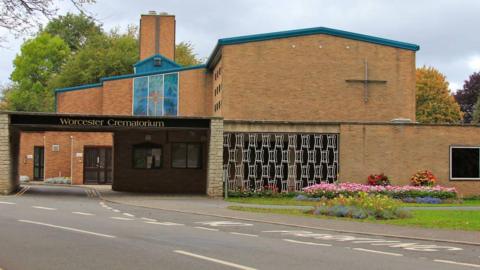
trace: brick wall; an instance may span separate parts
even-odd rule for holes
[[[102,114],[102,90],[101,86],[96,88],[91,88],[73,91],[66,92],[62,92],[57,94],[57,112],[62,113],[79,113],[98,114]]]
[[[392,184],[403,185],[409,184],[410,177],[418,170],[431,170],[439,179],[439,185],[456,187],[460,193],[467,196],[480,194],[480,181],[449,181],[449,151],[450,145],[461,145],[480,146],[480,127],[470,126],[443,126],[387,124],[381,125],[342,124],[340,132],[340,165],[339,180],[343,182],[350,181],[354,182],[365,183],[368,175],[375,173],[384,173],[392,179]]]
[[[175,49],[175,16],[171,15],[142,15],[140,22],[140,61],[157,53],[157,38],[158,40],[158,52],[169,59],[174,59]]]
[[[415,53],[411,51],[326,35],[311,35],[242,44],[224,46],[222,51],[223,83],[223,110],[222,114],[225,119],[247,119],[337,121],[386,121],[401,117],[415,119]],[[346,79],[364,79],[364,58],[368,59],[369,79],[386,80],[387,84],[369,84],[369,101],[364,103],[364,89],[362,83],[347,83]]]
[[[209,79],[206,75],[206,69],[195,69],[184,71],[179,73],[179,116],[210,116],[211,96],[211,83]]]
[[[212,77],[212,90],[211,90],[213,94],[212,97],[212,106],[211,110],[213,116],[220,116],[222,115],[223,107],[223,97],[222,99],[224,89],[223,80],[223,76],[224,76],[223,72],[222,61],[221,58],[214,68],[210,76]]]
[[[33,180],[34,152],[34,146],[44,146],[44,132],[22,132],[20,135],[20,145],[18,162],[19,176],[28,176],[29,180]]]
[[[117,191],[150,192],[172,193],[195,194],[206,194],[207,156],[207,131],[203,130],[190,130],[148,131],[150,132],[132,130],[132,131],[119,132],[114,135],[114,180],[112,188]],[[201,168],[172,168],[172,144],[176,142],[182,142],[199,143],[202,145],[203,163]],[[162,149],[162,162],[161,169],[137,169],[133,168],[133,145],[146,143],[147,142],[160,145]],[[150,135],[150,141],[145,141],[145,135]]]
[[[23,132],[20,137],[20,153],[18,161],[19,175],[26,175],[33,180],[33,160],[26,157],[31,154],[33,157],[34,146],[44,146],[45,179],[56,177],[73,177],[73,184],[83,184],[83,156],[84,146],[113,146],[112,133],[76,132]],[[59,151],[53,151],[53,145],[59,145]],[[70,171],[73,167],[73,175]],[[82,155],[77,157],[77,153]]]
[[[105,81],[103,85],[103,110],[102,114],[107,115],[132,115],[132,103],[133,81],[132,77],[128,79]]]

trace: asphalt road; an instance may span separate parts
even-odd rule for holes
[[[0,196],[0,269],[6,270],[49,269],[179,269],[369,269],[400,269],[480,269],[480,246],[452,244],[441,242],[423,241],[340,233],[317,230],[306,231],[295,227],[243,221],[136,207],[102,202],[94,192],[72,187],[30,186],[29,190],[23,189],[21,196]]]

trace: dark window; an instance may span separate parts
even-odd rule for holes
[[[142,145],[135,145],[133,148],[133,168],[138,169],[157,169],[161,168],[162,162],[162,150],[161,146],[149,144],[144,144]]]
[[[202,145],[193,143],[174,143],[172,146],[172,168],[202,168]]]
[[[451,175],[451,179],[480,179],[480,148],[476,147],[451,147],[451,169],[450,167]]]

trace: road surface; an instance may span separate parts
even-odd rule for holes
[[[57,269],[199,269],[334,269],[402,270],[409,269],[480,269],[480,246],[453,244],[448,243],[341,233],[318,230],[305,230],[301,228],[174,212],[115,204],[102,201],[94,191],[73,187],[28,186],[17,196],[0,196],[0,270]]]

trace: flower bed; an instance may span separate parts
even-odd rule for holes
[[[330,200],[325,200],[320,203],[320,205],[316,206],[312,213],[318,215],[324,215],[340,217],[346,217],[360,219],[393,219],[409,217],[410,213],[407,211],[400,208],[400,201],[393,199],[387,195],[375,194],[369,194],[365,192],[359,192],[354,196],[345,197],[342,195]]]
[[[341,195],[346,196],[354,196],[360,192],[364,192],[370,194],[381,194],[398,199],[423,197],[427,197],[443,199],[453,199],[457,198],[457,192],[455,188],[450,188],[439,186],[434,186],[430,187],[424,186],[373,186],[354,183],[343,183],[333,184],[324,183],[318,184],[303,189],[305,195],[312,197],[322,197],[330,199],[335,198]]]

